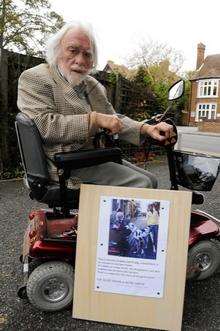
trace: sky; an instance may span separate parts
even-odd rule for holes
[[[201,42],[206,45],[205,55],[215,54],[220,53],[220,27],[219,22],[220,4],[220,0],[148,0],[49,0],[52,5],[52,9],[63,16],[66,22],[77,21],[89,23],[92,25],[97,40],[99,55],[99,63],[98,68],[102,70],[109,59],[118,64],[126,64],[126,59],[136,50],[143,39],[167,44],[171,47],[183,54],[184,60],[182,71],[194,70],[196,63],[197,44]]]

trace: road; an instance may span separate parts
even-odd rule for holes
[[[1,254],[0,277],[0,329],[7,331],[12,331],[16,330],[23,331],[30,330],[53,331],[78,330],[105,331],[109,330],[120,331],[142,331],[142,328],[130,327],[72,319],[71,314],[71,309],[56,313],[44,313],[36,310],[27,302],[22,301],[16,297],[16,291],[22,280],[21,275],[21,267],[19,262],[19,258],[22,241],[23,233],[27,223],[27,218],[28,212],[32,209],[41,207],[38,203],[34,202],[29,199],[28,194],[21,181],[9,182],[0,182],[0,250]],[[218,274],[207,280],[196,282],[187,282],[186,287],[182,331],[215,331],[220,330],[220,273],[216,273]],[[220,217],[220,177],[212,192],[207,194],[207,199],[202,208],[217,217]],[[167,168],[164,162],[158,161],[149,164],[149,169],[156,174],[159,179],[159,186],[162,188],[168,188],[168,179]]]
[[[202,153],[206,153],[211,155],[220,157],[220,134],[197,132],[196,130],[184,129],[180,127],[178,127],[178,129],[179,135],[177,144],[176,149],[178,149],[190,151],[197,151]]]

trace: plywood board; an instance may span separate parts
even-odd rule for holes
[[[186,271],[191,202],[191,192],[144,189],[105,186],[83,185],[81,187],[79,214],[79,223],[77,245],[75,277],[73,311],[73,317],[77,318],[125,325],[177,331],[181,329]],[[96,289],[98,245],[99,243],[101,216],[103,212],[102,207],[102,201],[103,197],[115,197],[120,200],[131,199],[143,201],[163,201],[168,202],[169,206],[168,221],[168,229],[166,247],[165,272],[162,296],[157,297],[148,295],[123,294],[117,293],[112,288],[112,293]],[[136,261],[144,261],[143,259],[136,258],[128,257],[118,258]],[[149,261],[147,257],[145,261]]]

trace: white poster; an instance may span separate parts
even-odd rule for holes
[[[161,200],[139,199],[105,196],[101,196],[100,200],[99,227],[96,262],[95,287],[96,291],[106,292],[130,295],[152,297],[159,298],[163,297],[167,243],[169,219],[169,201]]]

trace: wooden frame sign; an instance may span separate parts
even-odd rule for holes
[[[103,186],[85,185],[81,185],[79,212],[79,223],[77,244],[73,311],[73,317],[77,318],[125,325],[176,331],[181,330],[187,260],[188,242],[191,205],[191,192]]]

